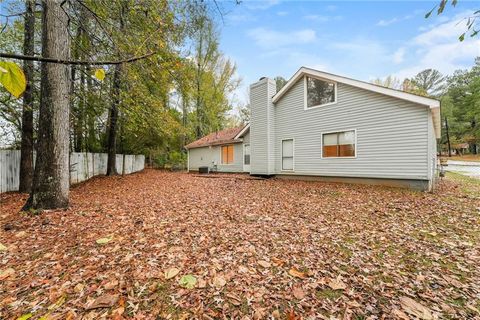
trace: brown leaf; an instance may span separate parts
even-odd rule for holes
[[[294,287],[292,291],[294,297],[299,300],[303,299],[305,297],[305,293],[303,289],[300,287]]]
[[[221,288],[226,285],[226,281],[224,277],[220,276],[216,276],[213,280],[213,281],[212,285],[217,288]]]
[[[271,263],[268,262],[264,260],[260,260],[259,259],[258,264],[264,268],[269,268],[271,267]]]
[[[429,320],[433,319],[433,316],[430,310],[421,304],[410,298],[405,296],[400,298],[400,300],[401,306],[404,311],[409,314],[417,317],[420,319]]]
[[[109,282],[104,285],[104,288],[107,290],[111,290],[118,286],[118,280],[113,280]]]
[[[178,275],[180,271],[178,268],[173,267],[168,269],[167,269],[164,274],[165,279],[171,279]]]
[[[295,268],[291,268],[289,271],[289,273],[291,276],[299,278],[304,279],[307,277],[306,273],[300,271]]]
[[[92,303],[88,304],[85,308],[86,310],[90,310],[100,308],[108,308],[113,306],[118,301],[119,297],[118,295],[112,295],[106,294],[104,295],[99,297],[95,299]]]
[[[8,268],[0,272],[0,280],[3,280],[8,278],[14,275],[15,274],[15,270],[12,268]]]
[[[337,279],[330,279],[328,283],[328,285],[331,289],[336,290],[343,290],[347,288],[346,284],[342,281],[340,277],[335,278]]]

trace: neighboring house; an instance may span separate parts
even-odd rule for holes
[[[250,86],[250,99],[251,117],[250,124],[244,127],[231,129],[211,134],[186,146],[189,152],[189,170],[198,170],[199,166],[216,166],[220,172],[247,172],[253,175],[321,179],[326,180],[402,186],[425,190],[431,190],[435,178],[437,141],[440,137],[441,124],[440,117],[440,104],[438,100],[412,94],[340,76],[302,67],[295,74],[280,91],[276,93],[276,85],[272,79],[264,78]]]

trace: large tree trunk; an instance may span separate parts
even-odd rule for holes
[[[120,97],[121,71],[122,65],[116,65],[115,68],[113,78],[112,96],[113,98],[109,116],[108,146],[107,176],[117,175],[116,166],[116,152],[117,130],[117,124],[119,112],[118,108],[120,101]]]
[[[117,125],[119,113],[120,97],[121,87],[122,67],[121,63],[115,66],[113,78],[112,95],[112,103],[110,108],[109,119],[108,142],[107,151],[108,155],[107,166],[107,176],[117,175],[116,164],[116,150],[118,125]],[[123,16],[126,10],[127,10],[126,3],[122,1],[121,5],[119,19],[119,26],[121,31],[125,30],[124,29],[124,23]]]
[[[67,208],[69,200],[69,79],[70,74],[68,65],[55,63],[42,63],[41,74],[41,91],[37,156],[33,180],[32,192],[24,208],[42,209]],[[58,0],[45,0],[41,2],[43,7],[42,26],[42,57],[69,60],[70,42],[68,31],[68,23],[67,8],[69,1],[65,2]]]
[[[33,61],[24,61],[24,71],[27,82],[26,90],[23,95],[22,125],[21,142],[20,182],[19,189],[20,192],[30,192],[32,187],[33,173],[33,89],[33,80],[34,66]],[[24,3],[26,4],[26,9],[24,27],[24,44],[23,51],[24,55],[30,56],[34,56],[34,40],[35,18],[35,0],[28,0]]]

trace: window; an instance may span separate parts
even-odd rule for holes
[[[244,147],[244,165],[250,165],[250,145],[246,144]]]
[[[221,147],[222,155],[222,164],[233,164],[233,145],[229,145],[227,146],[223,146]]]
[[[331,157],[355,157],[355,146],[356,134],[354,130],[351,131],[323,134],[322,139],[323,150],[322,155],[324,158]]]
[[[306,107],[311,108],[319,106],[336,102],[336,84],[322,80],[317,79],[309,77],[306,77]]]
[[[294,150],[294,146],[293,139],[285,139],[287,140],[282,140],[282,170],[293,170],[294,168],[294,158],[293,154]]]

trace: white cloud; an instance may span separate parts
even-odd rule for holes
[[[276,14],[279,16],[284,16],[288,15],[288,12],[286,11],[278,11]]]
[[[405,49],[403,46],[396,51],[395,52],[392,57],[392,61],[396,64],[399,64],[403,62],[404,60],[405,53]]]
[[[462,17],[467,16],[472,13],[467,11],[460,14],[446,22],[431,27],[426,31],[413,38],[408,44],[405,54],[406,57],[413,56],[414,63],[410,66],[399,71],[395,75],[400,78],[411,77],[423,70],[429,68],[434,68],[445,74],[449,74],[458,69],[463,69],[471,65],[475,57],[480,55],[480,39],[465,39],[464,43],[458,40],[459,35],[465,31],[465,23],[460,23]]]
[[[313,14],[311,14],[303,16],[303,19],[313,21],[320,22],[337,21],[342,20],[343,17],[339,15],[335,16],[329,16]]]
[[[252,29],[247,32],[248,36],[254,40],[257,45],[263,48],[272,48],[288,46],[292,45],[312,43],[316,40],[316,34],[314,30],[310,29],[305,29],[294,31],[284,32],[263,28],[258,28]]]
[[[396,22],[400,20],[397,18],[393,18],[389,20],[382,20],[378,21],[377,25],[380,26],[387,26]]]

